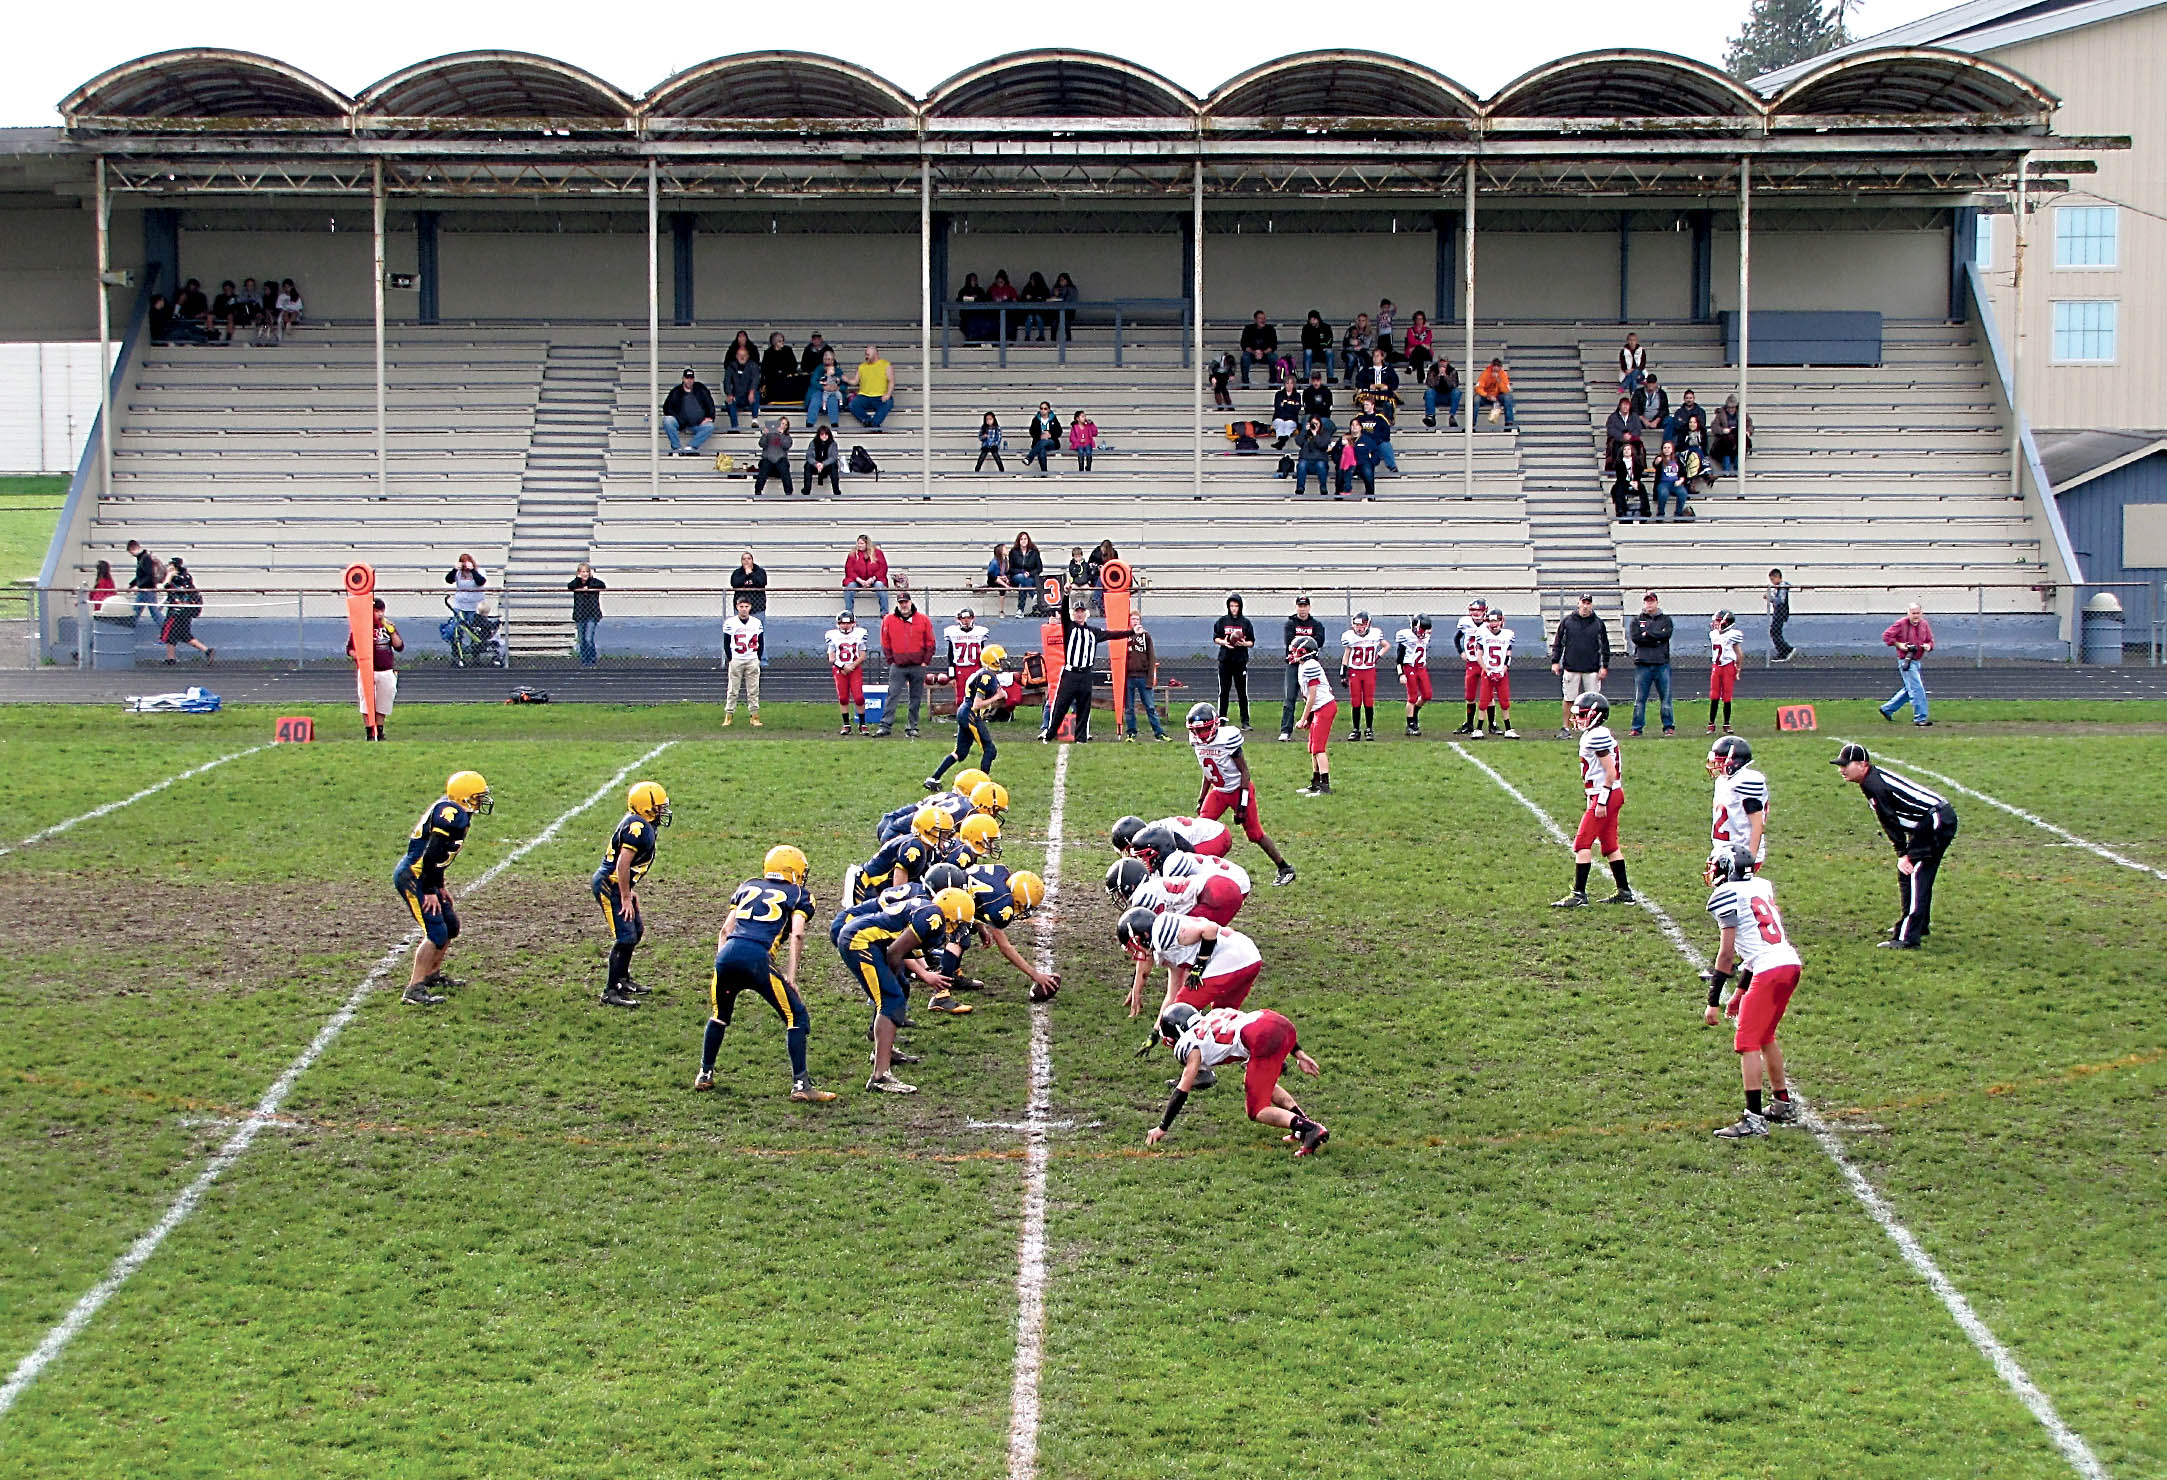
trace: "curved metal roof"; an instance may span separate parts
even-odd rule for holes
[[[595,75],[563,62],[521,51],[486,50],[457,53],[424,61],[394,73],[363,90],[356,103],[364,115],[442,119],[621,119],[629,122],[637,109],[632,99]]]
[[[916,115],[915,99],[872,71],[825,55],[787,51],[766,51],[721,57],[679,72],[649,92],[639,107],[643,117],[710,119],[908,118]]]
[[[288,64],[255,53],[213,48],[187,48],[148,55],[114,67],[81,85],[58,105],[59,113],[71,124],[81,117],[138,118],[184,118],[345,119],[352,101],[322,81]]]
[[[1193,118],[1198,110],[1198,100],[1163,76],[1143,66],[1110,56],[1077,50],[1042,50],[1009,54],[964,70],[937,86],[924,102],[924,112],[933,117]]]
[[[1401,58],[1360,50],[1332,49],[1290,55],[1254,67],[1221,85],[1205,102],[1206,113],[1219,117],[1376,117],[1473,118],[1481,106],[1474,95],[1449,77]]]
[[[1525,73],[1487,102],[1485,115],[1502,118],[1598,118],[1751,117],[1760,115],[1764,101],[1731,77],[1708,65],[1672,54],[1630,49],[1615,49],[1566,57]]]
[[[1996,63],[1962,53],[1935,48],[1898,48],[1855,53],[1810,71],[1777,94],[1770,106],[1776,115],[1994,115],[2039,113],[2055,108],[2059,99],[2023,76]]]

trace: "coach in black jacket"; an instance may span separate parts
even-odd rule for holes
[[[1958,830],[1957,818],[1952,805],[1938,794],[1910,780],[1872,765],[1868,751],[1859,744],[1844,744],[1830,763],[1839,767],[1843,779],[1859,786],[1898,854],[1899,919],[1879,945],[1897,949],[1915,949],[1930,931],[1932,893],[1941,860]]]
[[[1606,623],[1596,614],[1593,594],[1582,594],[1575,610],[1561,618],[1551,643],[1550,652],[1552,672],[1562,677],[1564,716],[1559,738],[1568,738],[1572,732],[1572,711],[1575,700],[1585,693],[1599,693],[1611,662],[1611,646]]]
[[[1629,621],[1628,638],[1635,669],[1635,694],[1630,735],[1637,738],[1642,733],[1650,690],[1658,692],[1663,733],[1667,737],[1675,734],[1672,688],[1670,646],[1674,630],[1671,617],[1661,611],[1657,592],[1645,592],[1642,612]]]
[[[1321,651],[1325,642],[1325,629],[1323,623],[1312,615],[1310,596],[1303,594],[1297,596],[1294,611],[1283,622],[1283,656],[1291,652],[1295,640],[1303,635],[1313,638]],[[1294,716],[1299,700],[1298,665],[1283,662],[1284,682],[1282,719],[1278,739],[1283,742],[1291,738]]]

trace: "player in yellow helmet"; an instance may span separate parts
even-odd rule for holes
[[[876,897],[838,917],[830,933],[848,972],[874,1006],[872,1073],[866,1085],[868,1091],[911,1095],[917,1088],[896,1078],[892,1070],[896,1032],[907,1014],[906,975],[915,976],[939,993],[951,984],[931,963],[941,953],[952,933],[969,925],[975,913],[972,898],[964,889],[942,888],[929,897],[914,890]]]
[[[961,974],[962,954],[974,936],[990,944],[1030,982],[1029,995],[1034,1002],[1050,1000],[1060,988],[1060,975],[1050,970],[1040,970],[1027,961],[1008,937],[1007,929],[1029,918],[1045,899],[1045,885],[1037,874],[992,863],[978,863],[965,871],[975,910],[971,928],[951,938],[941,964],[958,990],[979,990],[984,983]]]
[[[741,993],[751,991],[770,1004],[784,1023],[793,1077],[790,1100],[815,1103],[833,1101],[835,1092],[816,1087],[807,1069],[808,1012],[796,985],[805,930],[817,906],[807,887],[808,865],[804,853],[793,845],[776,845],[765,855],[762,877],[746,881],[732,894],[727,922],[718,940],[710,991],[711,1015],[704,1032],[701,1067],[692,1088],[701,1091],[713,1089],[715,1061]],[[774,958],[777,945],[787,943],[786,964],[779,970]]]
[[[627,813],[614,830],[601,863],[592,876],[591,889],[612,935],[607,977],[600,996],[601,1005],[636,1009],[639,995],[648,989],[630,976],[631,957],[644,936],[644,921],[636,889],[653,863],[659,829],[670,826],[672,814],[666,791],[656,781],[637,781],[627,793]]]
[[[958,772],[951,784],[951,788],[954,792],[967,798],[973,794],[977,786],[991,779],[985,771],[976,767],[968,767]]]
[[[997,754],[989,724],[1001,701],[1000,673],[1006,661],[1005,651],[998,643],[985,646],[980,655],[981,667],[966,680],[957,696],[957,738],[953,750],[924,782],[926,790],[930,792],[941,790],[941,778],[951,766],[959,765],[975,745],[980,751],[983,770],[989,775]]]
[[[910,832],[936,854],[947,846],[957,835],[957,822],[947,811],[931,805],[923,806],[913,815]]]
[[[974,811],[992,816],[997,819],[1004,817],[1010,805],[1009,793],[1005,787],[989,778],[975,786],[968,794]]]
[[[463,846],[473,815],[493,812],[493,796],[481,773],[467,770],[454,773],[446,782],[443,795],[426,809],[412,830],[407,850],[395,873],[394,884],[425,937],[415,950],[409,983],[401,999],[405,1004],[427,1006],[445,1000],[433,987],[460,985],[441,970],[451,941],[459,935],[460,925],[445,877],[446,870]]]
[[[964,819],[957,832],[957,849],[967,849],[972,856],[970,862],[997,859],[1000,855],[1001,824],[994,816],[982,813],[974,813]]]

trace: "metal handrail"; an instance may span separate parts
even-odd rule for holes
[[[1010,315],[1034,316],[1054,319],[1052,339],[1057,348],[1057,363],[1066,365],[1068,347],[1076,318],[1085,310],[1112,311],[1113,317],[1115,366],[1124,365],[1125,329],[1129,317],[1154,311],[1178,313],[1175,323],[1185,330],[1191,325],[1195,302],[1189,298],[1119,298],[1115,299],[1034,302],[1010,301],[951,302],[939,305],[942,369],[951,368],[952,327],[960,328],[965,314],[992,314],[997,316],[999,368],[1007,369]],[[1190,336],[1182,335],[1182,364],[1186,369],[1192,365]]]

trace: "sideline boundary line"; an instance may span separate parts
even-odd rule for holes
[[[1016,1347],[1012,1385],[1008,1464],[1008,1480],[1035,1480],[1040,1416],[1040,1383],[1043,1366],[1047,1275],[1046,1194],[1050,1146],[1052,1069],[1050,1051],[1051,1002],[1033,1004],[1030,1045],[1030,1094],[1025,1124],[1025,1174],[1018,1248]],[[1065,742],[1057,752],[1052,782],[1043,874],[1046,896],[1034,940],[1034,955],[1039,971],[1052,971],[1054,933],[1060,902],[1066,786],[1071,747]]]
[[[0,846],[1,857],[50,839],[83,823],[103,817],[218,767],[269,748],[267,744],[259,744],[220,757],[154,783],[126,797],[105,803],[86,812],[36,832],[11,845]]]
[[[1826,1120],[1810,1106],[1801,1103],[1802,1122],[1822,1151],[1836,1166],[1854,1196],[1897,1247],[1904,1259],[1941,1301],[1959,1328],[2038,1422],[2070,1468],[2084,1480],[2108,1480],[2108,1473],[2084,1439],[2064,1422],[2051,1401],[1899,1218],[1884,1196],[1852,1162]],[[1451,748],[1487,775],[1531,813],[1552,837],[1569,846],[1570,839],[1543,809],[1455,742]],[[1654,915],[1675,948],[1697,970],[1706,970],[1707,962],[1665,911],[1644,893],[1635,890],[1642,904]]]
[[[418,927],[407,932],[383,954],[211,1158],[169,1206],[163,1216],[116,1260],[106,1275],[70,1309],[0,1387],[0,1417],[4,1417],[121,1288],[195,1210],[214,1185],[244,1155],[261,1132],[271,1126],[301,1076],[328,1051],[365,1002],[422,935]],[[569,823],[611,794],[626,778],[677,742],[664,740],[475,878],[459,895],[462,900],[481,890],[529,853],[552,840]]]
[[[1972,788],[1944,774],[1868,747],[1869,753],[1903,768],[1928,777],[1961,794],[1971,797],[2117,865],[2167,881],[2167,871],[2149,866],[2075,834],[2036,815]]]

